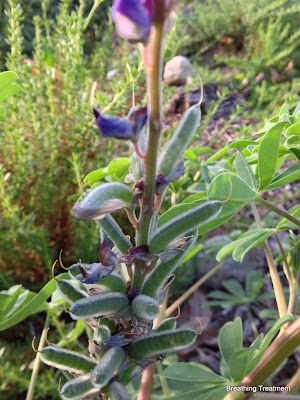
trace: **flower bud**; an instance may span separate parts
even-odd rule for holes
[[[115,0],[112,7],[112,18],[116,25],[116,29],[120,37],[127,40],[132,43],[143,42],[147,42],[150,32],[154,9],[154,0]]]

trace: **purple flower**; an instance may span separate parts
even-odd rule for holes
[[[78,275],[77,274],[76,279],[83,283],[88,284],[94,284],[98,282],[101,279],[108,275],[115,269],[115,265],[108,266],[104,266],[100,263],[93,263],[87,268],[79,265],[79,268],[81,272],[82,273]]]
[[[119,117],[114,116],[110,116],[100,112],[96,107],[93,107],[93,112],[95,116],[96,123],[102,136],[107,137],[112,137],[117,139],[130,140],[134,142],[138,140],[139,133],[144,126],[146,122],[147,118],[147,107],[140,108],[132,114],[129,120]]]
[[[116,25],[116,29],[120,37],[134,43],[139,42],[146,42],[150,34],[151,26],[154,10],[154,0],[115,0],[112,7],[112,18]]]

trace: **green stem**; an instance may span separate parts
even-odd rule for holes
[[[89,14],[85,21],[83,28],[83,33],[86,30],[96,10],[99,6],[104,0],[95,0],[92,8],[89,13]]]
[[[50,322],[50,311],[48,311],[46,317],[41,337],[35,359],[32,372],[30,381],[29,386],[26,397],[26,400],[33,400],[34,396],[35,387],[36,385],[41,362],[40,359],[40,355],[39,351],[44,347],[46,339],[47,332]]]
[[[283,292],[281,283],[275,263],[273,258],[272,253],[267,240],[266,239],[263,243],[264,250],[266,257],[274,290],[277,305],[280,317],[284,316],[287,312],[287,308]],[[258,229],[262,229],[262,225],[261,221],[255,202],[251,202],[251,206],[252,210]]]
[[[295,217],[291,215],[287,212],[279,208],[265,200],[260,197],[257,197],[256,200],[259,203],[265,206],[271,210],[282,216],[292,222],[299,227],[300,227],[300,220]]]
[[[257,386],[261,384],[276,371],[279,366],[300,346],[300,317],[288,327],[283,334],[277,337],[268,348],[257,365],[247,377],[245,377],[241,384],[247,386]],[[225,398],[224,400],[233,400],[246,399],[252,396],[252,393],[234,392],[230,392]]]
[[[149,228],[155,209],[155,185],[157,165],[157,157],[158,153],[162,121],[162,96],[161,92],[163,43],[164,11],[164,1],[156,0],[155,7],[155,18],[153,24],[150,40],[145,52],[147,53],[146,61],[147,75],[149,114],[149,118],[148,127],[149,131],[147,151],[147,155],[145,161],[145,183],[140,215],[137,239],[137,246],[148,245]],[[136,289],[141,290],[145,275],[147,271],[143,263],[136,263],[132,285]]]

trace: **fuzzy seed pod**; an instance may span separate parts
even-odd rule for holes
[[[163,321],[156,327],[155,331],[157,332],[168,331],[176,329],[176,318],[168,318]]]
[[[40,351],[41,360],[47,365],[52,366],[58,369],[65,370],[75,373],[86,373],[91,371],[95,367],[96,363],[91,359],[79,353],[64,349],[61,348],[55,345],[51,345],[44,348]]]
[[[88,297],[88,293],[87,292],[82,284],[80,286],[78,283],[71,280],[58,280],[57,283],[57,289],[60,295],[70,304],[72,304],[77,301],[84,298]]]
[[[107,385],[116,373],[126,360],[127,356],[124,350],[120,347],[112,347],[104,354],[102,358],[93,371],[91,375],[91,381],[93,385],[99,389],[101,389]]]
[[[71,317],[76,320],[83,319],[88,319],[96,317],[112,315],[117,313],[121,311],[127,307],[129,303],[127,296],[123,294],[119,293],[108,292],[82,299],[73,304],[70,310]]]
[[[190,346],[195,342],[196,338],[196,333],[189,329],[180,329],[182,330],[168,331],[160,332],[151,334],[148,336],[142,336],[136,339],[130,344],[129,349],[129,356],[136,360],[141,360],[149,358],[153,356],[165,353],[175,352],[181,350]]]
[[[154,320],[159,314],[159,305],[157,301],[155,299],[148,296],[142,295],[137,295],[139,296],[135,297],[131,304],[131,309],[133,314],[137,319],[148,320]]]
[[[69,381],[62,387],[61,391],[61,395],[63,400],[79,400],[87,397],[88,396],[96,396],[100,394],[100,390],[94,387],[91,382],[91,374],[90,373],[83,375]]]
[[[116,381],[114,382],[113,382],[109,385],[108,392],[110,400],[131,400],[130,396],[125,387],[120,383]]]

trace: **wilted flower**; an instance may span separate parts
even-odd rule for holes
[[[116,25],[116,29],[120,37],[133,43],[140,42],[146,42],[149,36],[154,12],[154,0],[115,0],[112,7],[112,18]]]
[[[110,116],[100,112],[96,107],[93,107],[93,111],[96,119],[96,123],[102,136],[107,137],[112,137],[117,139],[130,140],[134,142],[138,141],[139,134],[146,122],[147,118],[147,106],[136,110],[133,112],[129,120],[119,117],[114,116]]]

